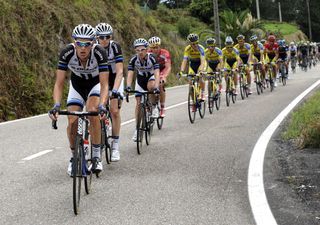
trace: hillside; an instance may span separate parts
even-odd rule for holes
[[[0,62],[2,66],[0,73],[0,121],[4,121],[44,113],[52,106],[52,90],[59,51],[63,46],[71,41],[71,32],[78,23],[88,23],[94,26],[100,22],[106,22],[111,24],[115,31],[114,37],[122,46],[126,62],[133,53],[132,44],[135,39],[141,37],[148,38],[155,35],[162,37],[163,45],[171,50],[175,72],[177,63],[181,58],[181,46],[174,43],[185,43],[174,32],[169,34],[167,28],[153,14],[143,12],[137,4],[132,0],[103,1],[99,0],[77,0],[73,1],[69,0],[54,1],[50,0],[30,0],[18,1],[0,0],[1,4],[0,13],[2,20],[0,27],[2,31],[0,38]],[[179,14],[170,19],[178,21]],[[169,82],[176,78],[172,77]]]

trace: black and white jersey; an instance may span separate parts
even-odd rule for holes
[[[156,69],[159,69],[159,65],[155,58],[151,53],[147,53],[147,54],[143,60],[139,59],[138,55],[133,56],[129,62],[128,69],[128,71],[132,71],[136,70],[137,72],[137,77],[139,80],[139,77],[151,77]]]
[[[105,48],[107,52],[108,64],[110,73],[112,74],[116,74],[116,63],[123,62],[123,57],[121,47],[118,43],[112,40],[111,40],[108,46]]]
[[[108,71],[108,67],[107,56],[106,51],[100,45],[94,44],[90,53],[89,60],[88,58],[86,67],[83,67],[76,53],[75,45],[72,43],[65,47],[61,52],[59,58],[58,69],[67,71],[68,69],[71,70],[72,74],[82,78],[82,79],[89,80],[99,75],[100,72],[104,72]]]

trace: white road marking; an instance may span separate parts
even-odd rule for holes
[[[36,158],[48,153],[54,151],[51,149],[49,150],[44,150],[35,154],[34,154],[22,159],[22,161],[28,161],[32,159]]]
[[[53,151],[54,150],[45,150],[40,152],[27,157],[18,162],[19,163],[25,163],[23,162],[28,161],[30,160],[36,158]],[[173,105],[170,106],[165,109],[170,109],[175,108],[179,106],[187,103],[187,101]],[[121,126],[122,126],[135,122],[135,119],[131,119],[122,123],[121,122]]]
[[[257,225],[278,225],[272,213],[266,197],[265,188],[264,190],[263,173],[264,157],[268,143],[272,135],[277,128],[284,119],[297,104],[310,92],[320,84],[320,79],[312,85],[292,101],[271,123],[265,130],[260,137],[257,142],[253,150],[250,161],[248,173],[248,189],[249,199],[253,215],[255,219]]]

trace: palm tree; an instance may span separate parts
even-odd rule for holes
[[[245,35],[247,39],[253,34],[257,34],[257,36],[262,36],[264,32],[264,28],[261,22],[253,17],[249,11],[247,10],[239,12],[234,12],[230,10],[225,10],[220,14],[221,22],[221,29],[222,33],[221,37],[224,38],[227,36],[231,36],[231,37],[235,38],[240,34],[241,34]]]

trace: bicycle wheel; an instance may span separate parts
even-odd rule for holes
[[[163,125],[163,119],[165,118],[161,117],[158,117],[157,120],[157,126],[159,130],[161,130]],[[158,104],[157,106],[160,113],[160,108]]]
[[[215,102],[216,109],[219,110],[220,109],[221,99],[221,94],[219,91],[216,95],[214,102]]]
[[[111,136],[109,128],[110,124],[110,120],[106,122],[105,121],[101,121],[101,152],[105,152],[105,156],[107,164],[110,164],[111,162],[111,147],[110,142]]]
[[[256,71],[255,73],[256,83],[256,87],[257,93],[259,96],[261,92],[260,89],[261,80],[259,71]]]
[[[76,138],[76,142],[73,160],[72,166],[73,186],[73,203],[74,213],[77,215],[79,212],[80,201],[81,193],[82,172],[82,166],[83,158],[82,151],[83,153],[82,147],[83,149],[82,141],[82,137],[78,136]]]
[[[91,167],[92,167],[92,159],[91,161],[92,157],[92,147],[91,145],[90,153],[90,157],[88,159],[84,158],[84,162],[85,162],[84,166],[85,170],[84,172],[85,172],[84,180],[85,190],[88,195],[91,191],[92,177],[92,172],[87,169]]]
[[[245,89],[243,81],[243,77],[242,73],[239,77],[240,88],[240,92],[242,100],[244,100],[245,96]]]
[[[151,119],[152,112],[152,108],[150,104],[151,111],[150,109],[149,113],[148,111],[145,111],[145,119],[144,117],[145,123],[145,137],[146,143],[148,146],[151,142],[151,137],[153,130],[154,119],[152,117]]]
[[[281,74],[281,80],[284,87],[286,84],[286,76],[285,71],[282,67]]]
[[[188,109],[189,119],[191,123],[194,123],[196,114],[196,108],[195,101],[193,99],[193,88],[192,86],[189,90],[188,97]]]
[[[145,128],[146,127],[145,118],[145,111],[143,106],[141,106],[139,112],[138,111],[138,116],[136,128],[137,132],[137,141],[136,139],[137,145],[137,153],[140,154],[141,154],[143,144],[143,140]]]
[[[200,118],[203,119],[205,115],[206,107],[206,101],[204,100],[197,99],[197,102],[200,104],[199,111]]]
[[[213,113],[214,103],[214,98],[212,88],[212,81],[209,81],[208,84],[208,105],[209,113],[211,114]]]
[[[233,93],[231,93],[232,98],[232,102],[235,103],[236,101],[236,95]]]

